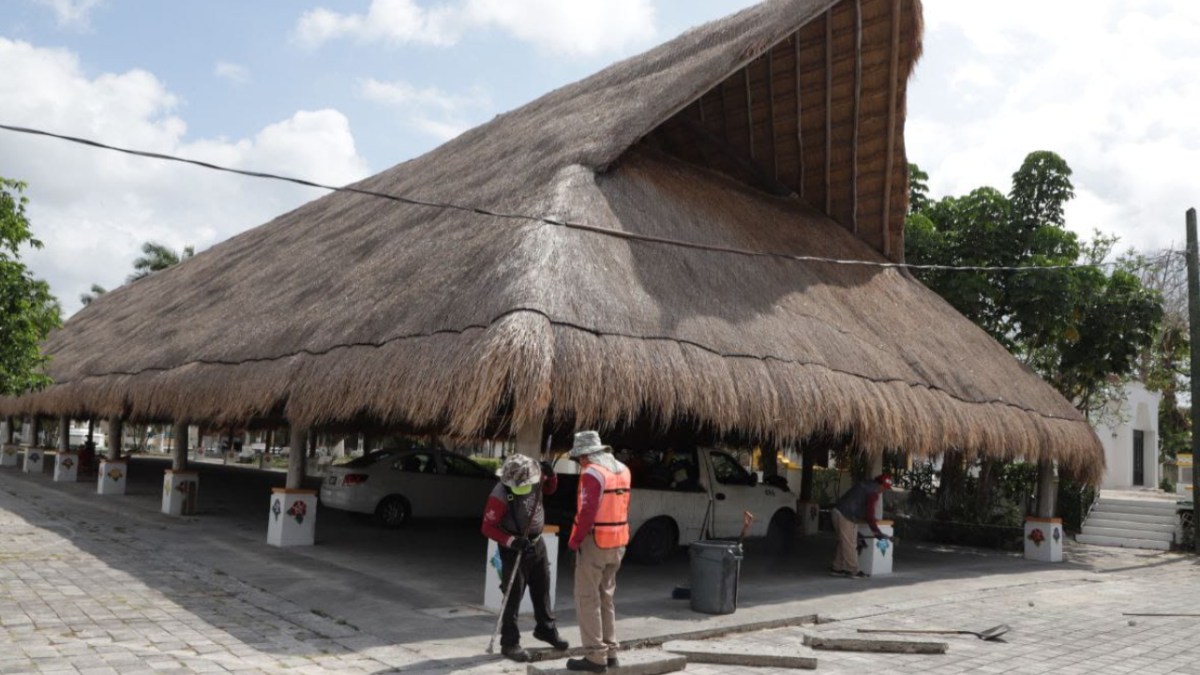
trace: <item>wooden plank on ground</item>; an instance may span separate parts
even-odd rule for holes
[[[806,635],[804,641],[806,645],[814,649],[825,650],[912,654],[941,654],[946,653],[949,644],[942,642],[936,642],[909,640],[890,640],[859,638],[847,638]]]
[[[678,640],[665,643],[662,648],[669,652],[685,656],[690,663],[705,663],[710,664],[803,669],[817,669],[817,660],[814,656],[797,654],[793,650],[736,644],[728,642]]]

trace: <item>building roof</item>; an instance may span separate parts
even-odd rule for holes
[[[562,426],[614,429],[648,420],[660,427],[683,424],[772,442],[843,433],[868,453],[896,448],[927,455],[953,448],[996,456],[1057,459],[1094,479],[1104,463],[1097,437],[1072,406],[989,337],[901,269],[796,260],[797,255],[883,262],[902,259],[908,173],[903,140],[906,83],[920,51],[920,3],[916,0],[772,0],[707,25],[494,119],[426,154],[351,186],[358,190],[546,219],[525,219],[408,203],[355,192],[335,192],[222,243],[172,268],[108,293],[74,316],[46,342],[54,386],[6,404],[7,410],[222,423],[286,419],[305,426],[364,421],[464,435],[507,434],[538,419]]]

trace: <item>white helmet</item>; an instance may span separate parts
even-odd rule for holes
[[[541,478],[541,472],[538,463],[530,457],[522,454],[513,454],[505,460],[498,473],[502,483],[509,488],[520,488],[536,484]]]

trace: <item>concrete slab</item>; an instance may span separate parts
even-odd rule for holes
[[[738,643],[715,641],[676,640],[665,643],[662,648],[666,651],[686,657],[689,663],[698,663],[798,669],[817,669],[817,657],[810,655],[796,654],[794,649],[768,649]]]
[[[620,654],[620,667],[609,668],[607,673],[621,675],[659,675],[683,670],[687,665],[687,659],[681,655],[668,654],[658,650],[642,650]],[[565,659],[544,664],[528,664],[527,675],[573,675],[577,671],[566,670]]]
[[[852,651],[859,652],[909,654],[944,654],[948,649],[948,644],[943,642],[937,642],[910,640],[890,640],[863,638],[844,638],[806,635],[804,639],[805,645],[818,650]]]

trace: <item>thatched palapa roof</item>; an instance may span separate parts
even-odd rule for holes
[[[47,340],[54,386],[6,404],[9,411],[232,423],[262,418],[325,426],[358,420],[465,435],[507,432],[535,422],[612,429],[649,420],[660,426],[688,424],[769,441],[801,440],[816,434],[847,434],[868,453],[895,448],[926,455],[954,448],[1006,457],[1055,458],[1094,476],[1103,459],[1094,434],[1070,404],[947,304],[901,270],[797,260],[787,255],[882,261],[902,259],[907,177],[903,135],[906,83],[921,48],[918,0],[772,0],[679,37],[499,117],[420,157],[357,183],[358,189],[552,219],[541,221],[408,204],[356,193],[335,192],[211,248],[184,263],[100,297]]]

